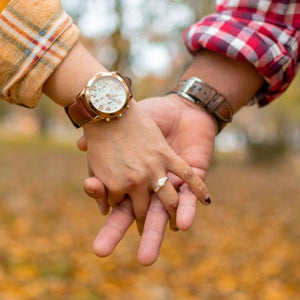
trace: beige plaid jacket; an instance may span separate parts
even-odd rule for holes
[[[29,107],[34,107],[38,102],[41,96],[43,84],[68,53],[77,40],[79,35],[79,30],[73,23],[70,17],[64,10],[59,0],[11,0],[0,15],[0,98],[8,102]]]

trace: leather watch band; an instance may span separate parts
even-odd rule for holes
[[[77,128],[95,118],[97,115],[89,111],[87,107],[85,106],[84,101],[82,98],[84,95],[77,97],[77,100],[67,107],[65,107],[66,114],[68,115],[71,121],[76,128]]]
[[[192,77],[185,81],[179,81],[169,94],[171,93],[175,93],[193,103],[203,105],[207,112],[213,115],[216,119],[219,127],[219,131],[228,123],[232,121],[233,112],[230,104],[222,94],[218,93],[216,89],[213,88],[206,83],[200,79],[196,77]]]
[[[78,128],[82,126],[84,124],[91,121],[102,119],[91,109],[90,109],[87,103],[85,96],[86,92],[86,88],[84,88],[76,98],[76,100],[67,107],[65,107],[65,111],[68,116],[75,127]],[[111,72],[115,74],[116,74],[124,80],[126,84],[130,94],[130,99],[132,96],[131,84],[131,80],[129,77],[123,76],[116,72]]]

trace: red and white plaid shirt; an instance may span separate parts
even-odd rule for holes
[[[188,28],[184,34],[184,39],[188,48],[192,53],[196,53],[201,47],[221,53],[233,58],[243,61],[249,61],[255,66],[260,74],[265,78],[267,85],[261,92],[256,95],[256,99],[259,105],[264,106],[284,92],[291,82],[295,75],[299,64],[300,30],[300,1],[293,0],[217,0],[216,13],[205,17],[197,23]]]

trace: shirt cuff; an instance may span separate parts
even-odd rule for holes
[[[78,39],[79,31],[73,23],[71,18],[64,10],[59,0],[29,0],[25,1],[21,0],[11,0],[0,16],[0,95],[1,99],[14,104],[22,105],[28,107],[34,107],[38,102],[41,96],[43,84],[65,57]]]
[[[257,94],[254,100],[261,106],[266,105],[285,91],[294,77],[295,76],[298,63],[299,36],[299,32],[289,26],[280,26],[269,23],[260,16],[254,14],[236,13],[217,13],[208,16],[198,22],[187,29],[183,36],[185,42],[190,52],[194,54],[202,48],[221,53],[235,59],[252,63],[257,69],[260,74],[264,77],[266,84]]]

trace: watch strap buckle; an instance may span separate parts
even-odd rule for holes
[[[214,88],[209,85],[202,80],[196,77],[192,77],[185,81],[179,81],[175,86],[170,93],[175,93],[179,95],[189,101],[195,104],[201,104],[205,109],[208,113],[214,115],[219,125],[219,131],[228,123],[232,121],[233,112],[232,108],[230,104],[222,94],[218,93],[218,91]]]

